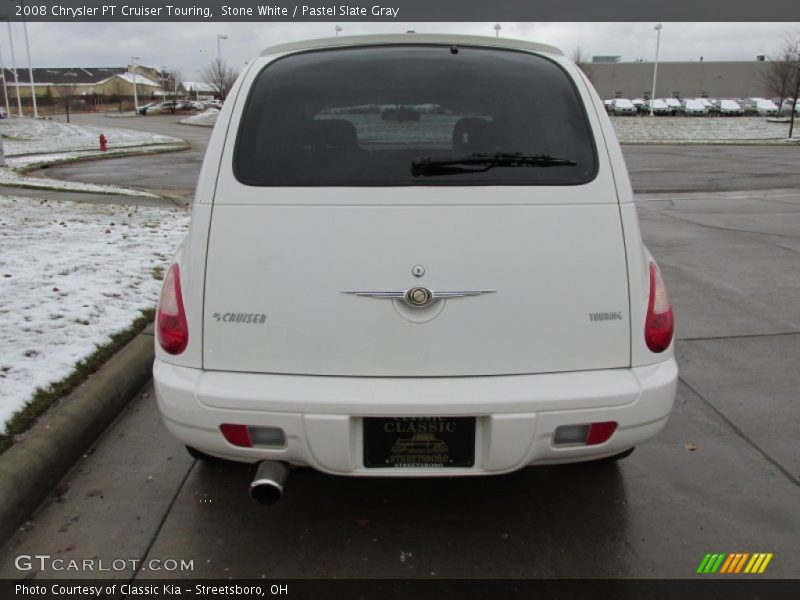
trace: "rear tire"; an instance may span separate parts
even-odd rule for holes
[[[615,455],[601,459],[597,462],[604,462],[611,463],[615,462],[620,461],[630,456],[634,452],[635,446],[629,449]]]
[[[188,452],[194,459],[203,462],[207,462],[216,461],[220,459],[218,459],[212,456],[202,452],[195,448],[187,445],[186,444],[186,448]]]

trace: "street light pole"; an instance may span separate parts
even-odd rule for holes
[[[221,40],[225,39],[225,40],[229,39],[227,35],[217,34],[218,57],[218,60],[221,60]]]
[[[6,110],[7,115],[10,115],[10,108],[7,90],[7,85],[5,73],[5,68],[1,52],[0,53],[0,73],[2,73],[3,84],[3,88]]]
[[[337,38],[343,29],[340,25],[337,24],[335,27],[335,35]]]
[[[660,37],[661,31],[663,27],[661,23],[658,23],[654,28],[657,32],[657,41],[655,57],[654,69],[653,82],[650,101],[651,105],[650,114],[651,117],[654,116],[654,107],[656,88],[657,75],[658,61],[660,45]]]
[[[499,24],[495,24],[494,29],[496,32],[496,37],[499,37],[499,33],[501,29],[501,25]]]
[[[7,23],[8,28],[9,40],[11,50],[12,60],[12,71],[14,75],[14,79],[17,99],[18,111],[19,116],[23,116],[22,111],[22,107],[19,89],[18,75],[16,67],[15,55],[14,51],[12,29],[11,30],[10,20],[8,20]]]
[[[22,20],[25,42],[28,64],[29,77],[34,118],[38,118],[38,110],[32,66],[26,21],[24,15],[24,10],[23,11]],[[24,2],[24,0],[21,4],[24,9]]]
[[[132,56],[132,66],[131,64],[132,72],[132,80],[134,100],[134,113],[138,115],[138,97],[136,83],[136,61],[141,58],[137,56]]]

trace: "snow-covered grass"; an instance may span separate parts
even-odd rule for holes
[[[9,417],[31,400],[37,388],[45,388],[69,375],[78,361],[90,355],[96,347],[108,342],[111,335],[130,326],[143,309],[155,307],[160,287],[159,276],[167,266],[188,228],[189,215],[182,209],[151,208],[0,197],[0,433]]]
[[[612,121],[620,142],[624,144],[647,143],[687,143],[691,144],[714,143],[743,144],[785,143],[788,133],[788,124],[769,122],[763,117],[612,117]],[[800,139],[800,127],[796,127],[793,139]]]
[[[6,157],[6,164],[18,171],[23,171],[43,165],[55,165],[90,159],[113,158],[127,156],[134,156],[185,150],[189,145],[184,141],[172,144],[145,146],[138,146],[101,151],[99,149],[78,151],[38,154]]]
[[[92,193],[115,194],[156,198],[161,196],[144,191],[110,185],[65,181],[41,177],[32,177],[21,174],[9,167],[0,167],[0,185],[5,185],[33,189],[87,192]]]
[[[190,116],[179,121],[180,124],[200,126],[213,127],[215,124],[220,111],[212,108],[201,113]]]
[[[98,149],[101,132],[107,137],[109,149],[160,144],[171,144],[183,142],[179,138],[148,132],[80,124],[69,124],[51,120],[14,117],[0,120],[0,132],[4,139],[5,154],[9,156]]]

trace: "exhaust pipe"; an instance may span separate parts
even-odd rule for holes
[[[268,505],[273,504],[281,498],[289,470],[287,463],[279,461],[270,461],[266,460],[258,463],[256,473],[254,478],[250,485],[250,494],[252,498],[262,504]]]

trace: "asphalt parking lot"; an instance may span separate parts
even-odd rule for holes
[[[691,577],[707,552],[774,552],[765,577],[800,578],[800,444],[800,374],[800,147],[629,146],[624,149],[636,188],[644,239],[664,270],[676,312],[680,381],[675,409],[666,429],[620,464],[534,468],[490,479],[390,480],[336,478],[305,470],[291,474],[284,499],[272,508],[258,505],[246,495],[251,473],[246,466],[195,462],[163,428],[155,409],[152,386],[147,387],[60,485],[53,496],[0,552],[0,577],[88,577],[91,572],[16,571],[13,558],[21,554],[46,554],[63,558],[192,560],[193,571],[167,572],[128,568],[96,576],[135,577],[417,577],[458,578],[481,577]],[[113,159],[125,168],[103,169],[103,162],[53,169],[50,174],[94,182],[125,184],[120,178],[139,176],[137,186],[193,186],[208,129],[171,125],[170,135],[191,136],[192,150],[169,156]],[[166,175],[154,171],[153,160],[163,163],[174,158],[180,166]],[[149,118],[135,120],[138,126],[158,126]]]

